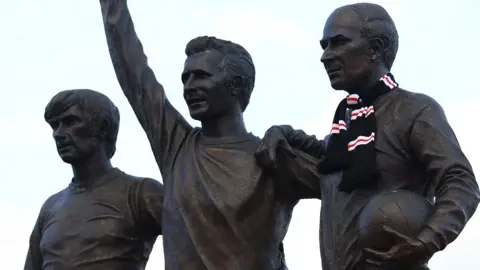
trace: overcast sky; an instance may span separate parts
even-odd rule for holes
[[[105,40],[98,1],[58,0],[7,0],[0,3],[0,65],[2,100],[0,124],[2,128],[0,135],[0,169],[3,188],[0,192],[2,228],[0,232],[0,261],[4,270],[22,269],[30,235],[39,210],[45,199],[68,185],[72,175],[70,167],[61,161],[56,152],[49,127],[43,120],[43,110],[50,98],[58,91],[73,88],[91,88],[105,93],[118,105],[121,115],[121,125],[114,165],[131,174],[161,179],[146,138],[119,87],[112,68]],[[257,70],[256,86],[246,116],[246,123],[249,130],[259,136],[272,124],[289,124],[320,136],[328,132],[336,105],[345,94],[331,90],[328,79],[319,60],[322,52],[318,42],[322,35],[323,26],[330,12],[337,7],[355,1],[339,1],[299,0],[295,1],[251,0],[238,1],[137,0],[129,2],[137,30],[158,79],[165,87],[170,101],[189,119],[188,110],[183,100],[180,76],[185,58],[183,51],[188,40],[200,35],[212,35],[232,40],[245,46],[252,54]],[[392,71],[402,88],[431,95],[443,106],[465,152],[478,174],[480,163],[478,140],[472,131],[477,127],[468,120],[478,114],[479,87],[475,82],[480,70],[478,48],[480,4],[474,0],[446,1],[391,0],[374,2],[384,5],[396,23],[400,37],[400,49]],[[318,239],[320,201],[304,201],[296,209],[285,243],[287,262],[291,270],[321,269]],[[434,270],[475,269],[477,251],[473,251],[480,241],[480,213],[471,221],[460,237],[444,251],[437,254],[430,263]],[[163,269],[163,252],[160,237],[146,269]]]

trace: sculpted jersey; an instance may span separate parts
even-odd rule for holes
[[[140,270],[144,269],[150,253],[157,237],[161,232],[161,222],[163,191],[161,183],[152,179],[134,177],[126,174],[117,169],[113,169],[106,175],[87,186],[73,183],[67,188],[51,196],[43,205],[31,236],[29,249],[25,266],[25,270],[103,270],[107,269],[124,270]]]
[[[285,196],[276,184],[274,178],[265,173],[257,166],[253,154],[260,140],[253,136],[214,139],[203,137],[200,129],[194,129],[187,133],[172,162],[176,165],[164,169],[165,194],[164,223],[163,221],[165,261],[167,269],[280,269],[283,255],[279,249],[288,228],[293,208],[298,199],[293,196]]]
[[[255,164],[254,151],[260,140],[251,134],[241,137],[208,138],[202,135],[202,129],[191,127],[167,99],[163,88],[157,81],[149,65],[141,44],[135,32],[132,20],[125,1],[101,1],[102,11],[108,45],[117,78],[139,121],[146,133],[164,181],[165,187],[163,234],[166,269],[171,270],[193,269],[198,270],[269,270],[286,269],[281,248],[281,244],[289,224],[293,208],[300,197],[309,197],[308,190],[287,171],[274,175],[263,171]]]
[[[380,176],[377,186],[373,188],[357,190],[351,193],[338,192],[337,187],[341,179],[341,173],[321,176],[319,182],[321,193],[320,243],[323,270],[349,270],[364,269],[361,248],[356,245],[357,235],[356,229],[358,216],[364,204],[375,195],[385,191],[400,189],[410,190],[425,197],[435,203],[432,214],[418,238],[425,243],[434,252],[442,250],[457,237],[475,211],[480,199],[479,187],[470,164],[462,151],[454,133],[448,122],[440,105],[430,97],[401,89],[397,89],[378,98],[374,103],[377,128],[375,145],[376,151],[376,161]],[[318,140],[313,136],[307,136],[303,131],[295,130],[288,126],[281,126],[290,144],[318,158],[322,157],[325,146],[325,140]],[[304,161],[303,169],[315,173],[315,163]]]

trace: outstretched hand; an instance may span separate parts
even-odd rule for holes
[[[393,246],[390,250],[383,252],[368,248],[364,249],[365,254],[367,258],[367,263],[378,266],[382,266],[391,263],[401,265],[405,265],[422,264],[427,262],[430,256],[429,252],[425,244],[419,240],[405,235],[388,226],[384,226],[385,231],[393,236],[397,239],[397,244]]]
[[[270,128],[265,134],[261,144],[257,148],[255,154],[254,154],[257,162],[260,166],[268,168],[277,168],[277,155],[279,147],[283,148],[288,155],[293,158],[295,157],[291,147],[283,134],[281,129],[277,128]]]

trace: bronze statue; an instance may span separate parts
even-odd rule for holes
[[[316,197],[314,187],[296,180],[286,166],[276,175],[268,170],[262,170],[256,163],[254,152],[261,140],[248,132],[244,124],[243,113],[247,106],[254,86],[255,70],[251,56],[241,45],[212,37],[198,37],[188,43],[185,50],[187,57],[181,77],[184,86],[183,94],[192,118],[201,122],[202,128],[192,127],[167,99],[163,87],[156,79],[152,70],[149,66],[140,41],[137,35],[125,0],[100,0],[107,41],[114,68],[121,87],[149,140],[165,186],[163,234],[166,270],[180,269],[213,270],[286,269],[281,245],[289,224],[293,208],[300,198]],[[290,157],[286,148],[284,158]]]
[[[30,243],[24,269],[29,270],[74,269],[104,270],[109,269],[144,269],[157,236],[161,234],[163,191],[163,185],[156,180],[131,176],[112,166],[110,160],[115,152],[120,117],[118,109],[107,96],[93,90],[80,89],[62,91],[55,95],[46,107],[44,116],[47,123],[51,126],[56,147],[61,159],[72,166],[73,178],[69,186],[48,198],[42,207],[30,238]]]
[[[327,19],[320,44],[324,51],[321,60],[329,76],[332,88],[346,91],[349,95],[338,105],[330,135],[324,140],[319,140],[289,126],[274,126],[267,131],[263,143],[256,154],[259,163],[269,168],[275,163],[277,146],[291,146],[317,158],[322,203],[321,216],[321,251],[323,270],[380,269],[428,269],[426,264],[433,254],[442,250],[457,237],[475,211],[480,199],[479,188],[470,164],[461,149],[454,133],[446,118],[442,107],[432,98],[423,94],[411,92],[400,88],[390,72],[398,49],[398,35],[394,22],[384,8],[376,4],[363,3],[339,7]],[[356,228],[357,218],[364,204],[378,193],[400,189],[410,190],[434,203],[433,210],[418,237],[408,237],[386,227],[386,231],[397,237],[398,243],[386,251],[372,250],[358,245]],[[304,167],[312,172],[316,170],[311,163]]]

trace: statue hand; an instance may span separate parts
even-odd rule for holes
[[[257,148],[255,154],[254,154],[258,164],[263,167],[272,168],[276,168],[277,164],[277,151],[279,147],[283,148],[287,154],[293,158],[296,157],[282,132],[282,130],[278,128],[273,127],[266,131],[264,138],[261,143]]]
[[[397,238],[397,244],[393,246],[390,250],[383,252],[367,248],[364,251],[367,258],[367,263],[381,267],[391,264],[395,266],[402,265],[407,265],[422,264],[427,262],[430,256],[429,252],[425,244],[418,239],[409,237],[395,230],[388,226],[384,226],[385,231]]]

